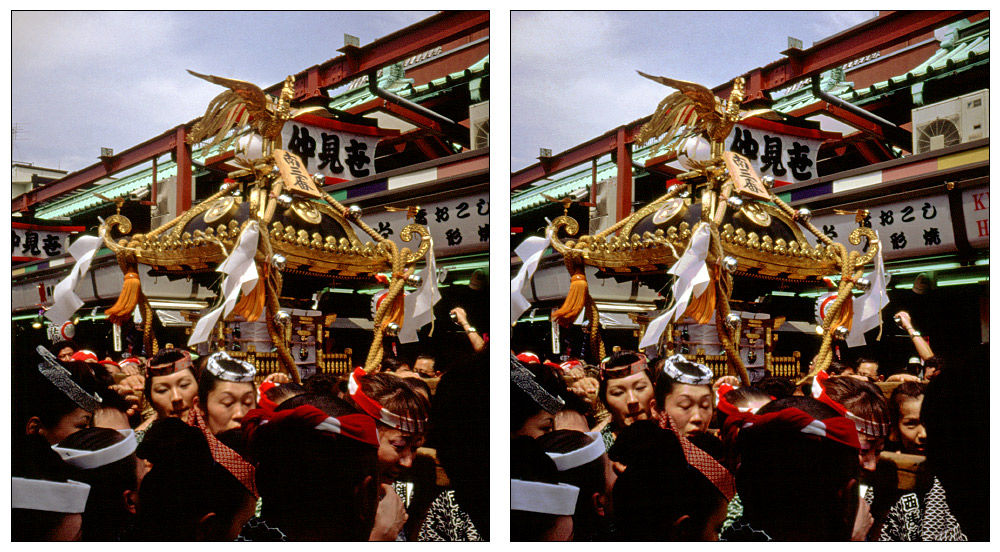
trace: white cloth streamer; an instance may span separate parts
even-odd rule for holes
[[[87,272],[95,255],[103,243],[103,234],[99,229],[99,236],[84,236],[76,240],[68,249],[70,253],[77,261],[69,275],[55,286],[53,295],[54,303],[44,314],[55,326],[60,326],[71,318],[73,313],[83,305],[84,301],[77,296],[75,289],[82,278]]]
[[[195,345],[206,341],[219,318],[227,316],[232,310],[237,302],[241,291],[246,294],[251,292],[256,284],[259,277],[254,260],[259,238],[259,226],[257,221],[250,221],[240,234],[239,241],[231,254],[219,267],[217,271],[226,274],[223,284],[223,293],[224,301],[219,307],[210,311],[200,318],[193,330],[188,345]]]
[[[690,240],[688,248],[678,261],[671,268],[668,273],[676,276],[673,288],[674,305],[650,323],[639,345],[640,350],[656,344],[669,323],[683,316],[690,302],[704,293],[710,282],[710,275],[705,261],[711,237],[709,226],[702,222],[694,231]]]
[[[438,286],[437,272],[432,240],[431,247],[426,266],[419,274],[422,279],[421,285],[404,304],[404,319],[399,334],[400,343],[410,343],[418,341],[417,332],[420,328],[434,320],[433,307],[441,298]]]
[[[862,346],[866,344],[864,333],[880,325],[880,312],[889,302],[886,287],[887,283],[882,254],[881,242],[875,257],[874,271],[870,278],[871,282],[871,288],[854,301],[854,311],[851,331],[846,340],[848,347]]]
[[[545,250],[550,246],[552,233],[548,229],[544,238],[538,237],[531,237],[526,239],[515,249],[515,253],[522,261],[522,265],[517,274],[511,281],[511,324],[513,325],[522,314],[530,308],[530,302],[522,295],[522,290],[533,275]]]

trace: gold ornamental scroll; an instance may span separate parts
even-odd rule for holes
[[[285,187],[289,192],[315,199],[320,199],[322,195],[311,177],[306,170],[300,159],[294,154],[285,150],[275,149],[273,155],[275,161],[280,171]]]
[[[761,201],[770,201],[770,196],[765,185],[747,158],[735,152],[723,152],[724,159],[735,186],[735,190],[741,195],[751,197]]]

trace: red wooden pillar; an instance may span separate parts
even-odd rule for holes
[[[183,126],[177,128],[175,151],[176,164],[177,168],[176,189],[176,214],[178,215],[191,207],[193,185],[192,172],[191,151],[190,146],[186,142],[187,129]]]
[[[626,141],[626,131],[625,127],[620,127],[617,132],[616,146],[617,168],[617,197],[616,222],[625,218],[631,213],[632,203],[632,162],[631,151]]]

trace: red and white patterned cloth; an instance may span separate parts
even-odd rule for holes
[[[732,474],[721,464],[710,455],[689,441],[686,436],[681,435],[672,420],[666,412],[661,412],[658,420],[661,428],[673,431],[678,438],[687,461],[691,465],[700,471],[710,482],[714,484],[725,497],[727,501],[732,500],[736,493],[735,480]]]
[[[198,408],[191,408],[189,412],[186,421],[189,425],[199,428],[205,436],[208,442],[211,453],[215,461],[224,467],[238,479],[255,497],[259,497],[255,484],[255,467],[236,452],[221,442],[209,429],[202,414]]]

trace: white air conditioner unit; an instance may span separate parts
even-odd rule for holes
[[[596,183],[594,196],[596,207],[592,208],[589,229],[590,234],[596,233],[606,228],[615,222],[616,217],[617,185],[617,177],[612,177]]]
[[[489,147],[489,101],[476,104],[469,106],[470,130],[470,142],[472,150]]]
[[[979,91],[934,104],[912,110],[913,142],[913,154],[919,154],[988,137],[989,133],[988,111],[989,103],[989,89]]]

